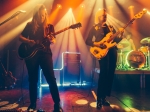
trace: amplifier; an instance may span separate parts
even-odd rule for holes
[[[81,70],[80,65],[81,67],[80,53],[74,52],[66,52],[64,53],[63,54],[63,62],[64,68],[63,66],[62,76],[63,80],[62,81],[63,84],[75,84],[80,82],[80,68]]]

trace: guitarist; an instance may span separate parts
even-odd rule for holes
[[[102,106],[110,106],[110,104],[106,99],[106,97],[110,96],[111,92],[112,83],[113,83],[114,74],[116,66],[117,54],[117,48],[115,47],[111,47],[106,55],[106,56],[99,60],[100,70],[99,78],[98,80],[97,97],[97,109],[101,109]],[[107,13],[105,9],[102,9],[98,11],[95,16],[95,25],[90,29],[86,42],[86,44],[93,47],[94,46],[99,47],[101,43],[100,41],[110,32],[116,33],[113,27],[106,24],[107,17]],[[121,37],[123,34],[123,29],[120,29],[120,33],[121,32],[119,36]],[[121,38],[116,38],[116,42],[121,40]],[[94,42],[93,40],[94,38]]]
[[[34,10],[32,21],[27,23],[19,38],[20,41],[29,45],[31,48],[35,46],[40,43],[41,43],[42,40],[48,38],[48,43],[46,44],[44,49],[39,51],[31,58],[25,61],[28,72],[29,87],[30,103],[28,110],[32,109],[34,110],[36,109],[37,93],[38,72],[39,66],[42,68],[43,72],[48,84],[51,91],[50,90],[54,103],[54,111],[52,112],[63,112],[63,111],[60,105],[60,98],[57,85],[56,83],[56,79],[54,75],[53,67],[52,54],[50,47],[50,43],[55,43],[56,39],[55,40],[55,36],[49,34],[54,33],[54,29],[53,25],[47,23],[47,12],[45,6],[41,4],[40,4],[36,6]],[[52,104],[47,104],[50,105]]]

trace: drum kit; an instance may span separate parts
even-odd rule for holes
[[[119,49],[117,50],[121,52],[118,52],[117,65],[116,69],[119,70],[135,70],[133,69],[137,70],[135,69],[144,70],[150,70],[150,50],[149,52],[150,48],[150,37],[147,37],[145,38],[140,41],[141,47],[137,50],[132,50],[127,52],[123,52],[122,49],[124,49],[124,48],[129,46],[129,43],[121,43],[117,45],[118,48]]]

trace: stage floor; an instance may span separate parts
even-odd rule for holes
[[[95,109],[96,103],[95,97],[94,95],[96,92],[96,85],[91,87],[90,85],[88,86],[75,86],[63,87],[59,87],[62,108],[64,109],[64,112],[150,112],[150,105],[149,107],[150,101],[150,91],[145,89],[135,89],[129,88],[123,89],[123,88],[118,90],[114,89],[112,91],[111,97],[107,98],[109,101],[111,105],[110,107],[104,107],[100,110]],[[25,112],[30,103],[29,98],[29,92],[27,88],[13,88],[15,89],[7,90],[1,90],[0,93],[0,112],[6,110],[16,110],[20,108]],[[43,87],[45,88],[39,88],[38,92],[37,109],[41,109],[45,111],[46,112],[52,112],[53,110],[53,103],[48,87]]]

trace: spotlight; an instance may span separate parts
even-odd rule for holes
[[[82,8],[85,8],[85,5],[83,4],[79,6]]]
[[[57,4],[57,8],[62,9],[62,8],[61,4]]]
[[[129,6],[128,9],[133,9],[135,7],[133,6]]]

